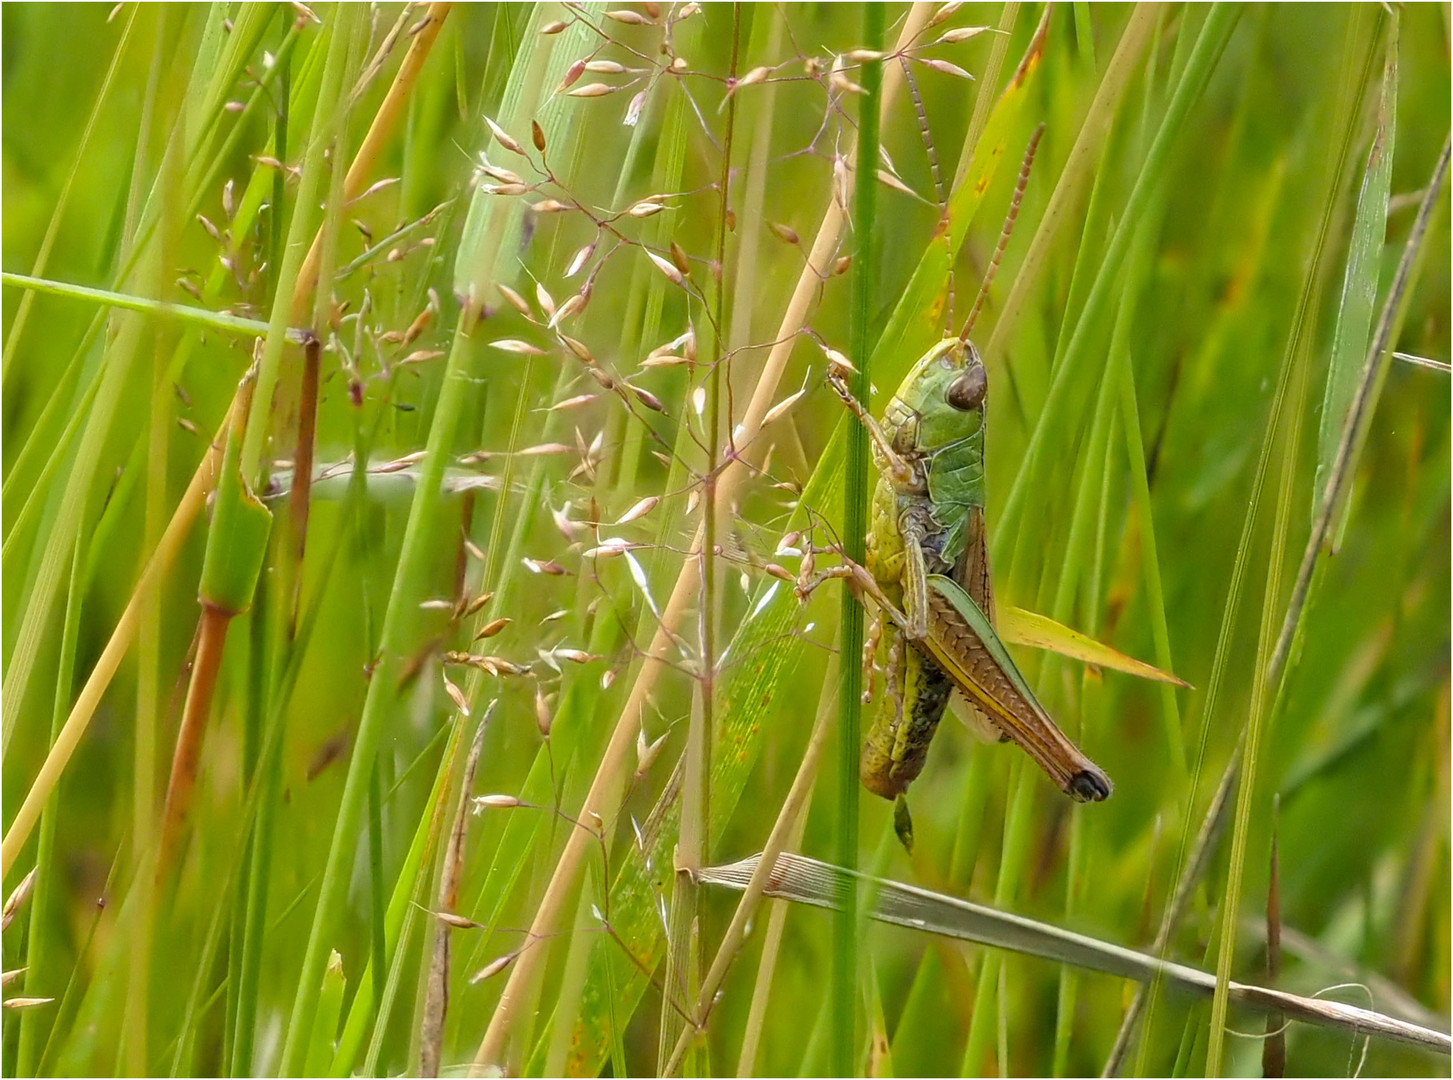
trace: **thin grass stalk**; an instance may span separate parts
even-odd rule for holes
[[[313,230],[312,224],[322,185],[326,151],[337,130],[338,118],[345,115],[346,92],[351,81],[346,70],[356,34],[363,23],[344,5],[326,27],[330,42],[314,118],[307,134],[307,148],[275,286],[276,293],[258,366],[255,401],[259,406],[249,416],[241,451],[242,475],[249,484],[259,476],[264,444],[273,420],[274,392],[278,384],[287,329],[297,322],[313,295],[317,269],[305,274],[304,265],[319,247],[327,229],[326,221],[317,227],[317,238],[306,252],[302,245]],[[295,306],[294,297],[302,297],[304,303]],[[335,215],[340,207],[330,208]]]
[[[261,785],[257,814],[247,841],[251,848],[243,878],[243,893],[229,948],[228,1025],[232,1038],[226,1061],[230,1077],[253,1075],[254,1038],[267,908],[274,856],[273,834],[283,767],[279,753],[263,757],[266,721],[273,708],[278,655],[279,595],[269,586],[269,574],[259,578],[253,600],[254,612],[251,620],[244,739],[245,770],[250,781]],[[292,83],[292,50],[282,49],[276,62],[279,96],[270,144],[278,160],[287,160]],[[282,214],[276,214],[270,219],[268,237],[269,299],[276,303],[276,269],[281,267]],[[294,474],[311,475],[311,445],[296,452]],[[285,206],[285,191],[279,190],[284,178],[279,169],[273,179],[272,206]],[[260,175],[254,174],[242,201],[243,208],[249,205],[248,195],[261,188]],[[296,619],[289,624],[289,638],[296,637]],[[280,21],[287,27],[290,13],[279,12]],[[307,457],[307,468],[299,468],[299,457]],[[317,339],[304,344],[317,352]],[[318,360],[316,356],[305,356],[305,365]],[[274,532],[272,542],[275,550],[280,537]]]
[[[380,764],[376,763],[370,779],[367,814],[368,821],[369,899],[369,962],[375,970],[382,971],[387,961],[386,928],[387,906],[384,897],[385,882],[384,839],[384,796]]]
[[[268,754],[260,751],[253,775],[260,787],[256,815],[250,837],[251,848],[246,870],[239,960],[229,962],[228,986],[236,1001],[231,1026],[233,1034],[232,1052],[228,1062],[228,1076],[243,1077],[254,1075],[255,1027],[263,950],[265,942],[267,900],[272,877],[274,824],[283,780],[283,763],[278,750]],[[275,635],[265,616],[273,606],[266,575],[259,581],[259,593],[255,603],[254,625],[264,627],[263,632],[253,634],[252,648],[269,653]],[[253,685],[259,712],[266,716],[266,709],[273,707],[274,691],[267,672]]]
[[[26,987],[34,996],[46,996],[52,974],[51,968],[58,943],[50,925],[52,900],[59,880],[56,841],[57,807],[47,806],[41,818],[34,871],[37,875],[31,898],[26,943]],[[74,681],[76,655],[84,593],[83,563],[84,532],[76,537],[70,569],[51,726],[51,740],[55,739],[64,721],[65,703],[69,701]],[[38,1076],[41,1059],[43,1025],[50,1020],[53,1029],[56,1018],[45,1016],[46,1010],[24,1010],[19,1020],[20,1031],[16,1060],[16,1076]]]
[[[1054,611],[1058,617],[1073,604],[1085,547],[1096,538],[1086,535],[1094,520],[1103,522],[1107,509],[1103,500],[1095,503],[1110,459],[1109,444],[1113,422],[1112,380],[1108,376],[1102,380],[1078,487],[1067,546],[1067,566],[1073,566],[1075,573],[1061,573],[1056,590]],[[1066,1075],[1074,1018],[1079,973],[1069,965],[1062,965],[1060,971],[1053,1056],[1051,1073],[1055,1076]],[[1067,858],[1064,916],[1066,925],[1073,925],[1085,878],[1087,858],[1083,807],[1075,806],[1070,809],[1071,819]],[[1082,694],[1081,711],[1082,745],[1084,728],[1090,712]],[[1099,596],[1098,590],[1089,591],[1092,611]],[[1138,275],[1131,274],[1129,280],[1138,281]]]
[[[858,865],[859,829],[859,792],[858,763],[861,729],[864,616],[863,607],[850,589],[840,589],[840,658],[838,666],[838,704],[836,846],[838,864],[853,871]],[[878,183],[856,183],[853,192],[853,229],[856,249],[852,271],[849,325],[850,346],[858,371],[848,374],[848,386],[861,407],[868,408],[871,390],[872,310],[876,303],[877,257],[874,240]],[[832,1070],[841,1077],[857,1072],[858,900],[855,892],[844,896],[843,908],[834,916],[828,993],[833,1004]],[[867,510],[872,481],[866,426],[860,424],[849,425],[842,533],[845,559],[862,566],[866,561]],[[879,100],[882,90],[882,61],[865,62],[858,76],[864,92],[859,110],[858,161],[876,163],[879,152]],[[868,50],[880,50],[884,33],[883,5],[868,3],[863,10],[863,44]]]
[[[805,820],[805,810],[817,779],[818,768],[831,726],[833,694],[828,691],[835,681],[833,668],[839,665],[841,656],[849,654],[840,649],[827,665],[815,722],[797,772],[764,844],[757,870],[748,883],[719,944],[710,968],[702,981],[693,1014],[694,1028],[683,1031],[662,1073],[664,1077],[674,1075],[693,1036],[703,1033],[723,982],[745,940],[749,925],[760,904],[779,855],[799,839]],[[744,1043],[740,1058],[743,1066],[755,1056]],[[758,1006],[755,994],[752,1007]],[[765,1009],[765,992],[761,1004]]]
[[[693,875],[704,863],[706,823],[709,774],[702,775],[701,758],[711,751],[700,748],[705,738],[703,695],[699,691],[693,695],[686,746],[683,758],[682,813],[667,928],[667,953],[662,984],[663,1000],[657,1050],[657,1073],[663,1076],[673,1075],[669,1059],[679,1036],[689,1039],[698,1033],[685,1024],[676,1001],[688,1003],[696,999],[701,973],[702,908]],[[700,1042],[687,1044],[693,1054],[686,1073],[693,1076],[710,1074],[700,1067]],[[699,617],[702,623],[710,622],[710,609],[705,606]],[[688,872],[685,861],[691,856],[696,856]],[[602,884],[602,892],[610,888],[608,880]]]
[[[703,965],[703,909],[694,880],[686,881],[709,857],[711,750],[716,728],[716,687],[718,656],[717,531],[719,523],[718,489],[716,484],[723,419],[729,424],[732,418],[724,413],[723,383],[726,348],[726,282],[716,282],[715,312],[711,322],[710,353],[719,359],[712,365],[707,390],[709,419],[705,436],[709,452],[703,499],[702,587],[699,601],[702,675],[699,684],[701,711],[692,713],[693,727],[689,730],[680,840],[677,886],[682,888],[682,907],[691,912],[693,930],[686,944],[690,951],[686,1001],[696,996]],[[715,243],[716,266],[725,266],[727,225],[731,202],[731,174],[738,96],[729,97],[722,148],[721,187]],[[728,80],[736,80],[741,42],[742,4],[733,5],[732,49],[728,65]]]
[[[44,805],[90,722],[135,633],[141,597],[163,576],[173,563],[214,482],[216,469],[221,459],[222,436],[229,430],[235,399],[192,478],[128,603],[15,817],[0,843],[0,873],[7,873],[20,852]],[[377,161],[375,156],[386,142],[437,36],[437,27],[433,33],[422,31],[417,34],[351,165],[344,185],[345,201],[360,194]],[[313,284],[306,259],[293,296],[294,309],[305,310]],[[448,5],[434,5],[429,17],[442,19]]]
[[[790,905],[786,902],[766,900],[770,909],[747,1018],[741,1039],[736,1076],[743,1078],[759,1075],[758,1062],[763,1031],[778,961],[781,954],[781,944]],[[813,790],[810,786],[801,809],[781,848],[781,852],[796,852],[800,848],[808,817]]]
[[[704,437],[708,454],[702,480],[702,544],[698,550],[701,584],[697,606],[700,650],[697,688],[687,733],[681,819],[672,890],[671,932],[668,941],[665,987],[668,994],[679,986],[685,1001],[695,1001],[702,972],[704,912],[693,875],[707,860],[710,842],[710,789],[712,745],[715,733],[717,642],[719,492],[717,483],[724,405],[726,284],[720,279],[715,286],[714,311],[709,314],[708,354],[714,358],[707,379],[707,398]],[[714,247],[715,266],[725,266],[727,221],[731,206],[731,168],[738,98],[734,93],[727,99]],[[672,1056],[681,1020],[674,1009],[662,1008],[658,1061]],[[733,5],[732,41],[727,78],[735,81],[741,43],[741,3]],[[667,1063],[662,1075],[672,1075],[672,1064]]]
[[[278,549],[281,554],[279,584],[282,608],[286,613],[286,641],[291,639],[296,631],[308,526],[318,407],[322,341],[333,315],[333,300],[339,232],[345,210],[347,180],[343,169],[333,166],[329,171],[323,218],[298,276],[307,282],[312,301],[311,319],[306,320],[312,332],[303,341],[303,361],[298,375],[297,426],[286,528],[289,542]],[[349,154],[348,131],[357,90],[344,93],[324,134],[328,162],[357,161]],[[285,282],[286,257],[281,248],[281,214],[271,217],[272,256],[268,265],[279,269],[270,282],[274,307]],[[345,60],[343,83],[345,89],[357,78],[364,42],[361,26],[357,26]],[[286,146],[289,117],[285,97],[275,129],[274,142]],[[273,206],[283,205],[285,176],[279,171],[274,178]],[[284,71],[281,81],[285,89],[291,81]],[[304,321],[303,316],[293,315],[294,321]]]
[[[1012,768],[1005,816],[1003,848],[994,895],[995,906],[1012,907],[1028,851],[1028,829],[1034,798],[1034,778],[1030,776],[1028,758],[1016,757]],[[975,988],[975,996],[970,1025],[959,1074],[966,1076],[975,1075],[997,1031],[995,1017],[1005,1011],[999,976],[1004,958],[992,952],[983,955]],[[1005,1072],[1006,1062],[999,1061],[1000,1072]]]
[[[1139,419],[1139,407],[1134,380],[1134,373],[1127,356],[1120,370],[1121,412],[1126,443],[1133,501],[1141,525],[1140,532],[1146,601],[1151,617],[1151,628],[1157,665],[1168,671],[1174,670],[1160,566],[1155,537],[1149,477]],[[1159,687],[1162,722],[1174,770],[1174,780],[1179,786],[1188,783],[1189,777],[1180,712],[1173,685],[1162,682]]]
[[[133,762],[132,823],[133,887],[137,892],[138,921],[133,935],[124,1031],[125,1064],[128,1074],[140,1076],[148,1073],[152,947],[156,897],[147,865],[153,850],[156,820],[157,726],[159,720],[162,611],[158,590],[147,596],[138,646],[137,707]],[[163,317],[154,321],[148,447],[145,482],[144,541],[147,548],[155,544],[164,526],[171,393],[165,378],[166,341],[171,321]],[[132,179],[144,175],[170,22],[165,13],[158,14],[155,45],[142,112]],[[157,266],[148,269],[149,289],[161,294],[162,269],[175,263],[176,228],[163,230]],[[161,167],[164,190],[174,195],[177,177],[176,142],[171,142]]]
[[[605,820],[613,819],[646,699],[666,665],[660,658],[667,654],[697,581],[694,553],[700,550],[701,536],[696,535],[663,611],[661,620],[601,759],[578,816],[582,821],[596,815]],[[585,855],[593,843],[593,835],[579,828],[571,830],[528,932],[535,945],[524,951],[514,965],[474,1059],[476,1072],[503,1059],[506,1042],[518,1020],[524,997],[548,951],[542,943],[558,930],[568,896]],[[835,200],[829,204],[805,268],[795,288],[741,423],[741,434],[734,439],[739,450],[751,444],[761,430],[807,312],[829,270],[845,218]],[[718,505],[729,506],[746,471],[735,458],[722,469],[719,478]],[[917,36],[932,14],[928,3],[913,6],[899,36],[900,49]],[[885,79],[882,113],[887,111],[901,89],[903,79],[891,70]]]
[[[622,356],[637,355],[658,336],[668,282],[645,261],[634,259],[620,340]],[[688,153],[688,105],[683,94],[665,95],[649,189],[656,192],[679,190]],[[627,423],[614,484],[617,490],[634,491],[647,430],[644,424]],[[610,205],[625,205],[629,197],[632,165],[639,155],[647,128],[643,122],[634,127]],[[669,242],[668,220],[662,214],[644,222],[640,235],[641,243],[660,249]],[[673,447],[672,468],[667,486],[673,489],[684,475],[684,462],[679,451],[688,440],[685,431],[678,431],[677,445]],[[686,52],[696,45],[702,20],[692,20],[679,27],[676,49]],[[750,304],[736,306],[735,310],[750,309]]]
[[[455,803],[453,821],[439,882],[437,916],[453,913],[457,905],[469,811],[469,800],[483,745],[483,737],[496,703],[491,703],[477,723]],[[438,1076],[443,1046],[443,1023],[447,1006],[450,969],[450,936],[447,924],[442,926],[436,937],[428,974],[428,989],[419,1036],[419,1076],[429,1077]],[[374,956],[376,970],[382,970],[381,957]]]
[[[1266,975],[1268,987],[1276,988],[1280,981],[1281,965],[1281,928],[1278,839],[1279,829],[1279,796],[1273,800],[1266,914]],[[1269,1012],[1266,1021],[1266,1040],[1263,1045],[1262,1057],[1263,1077],[1279,1079],[1285,1075],[1286,1057],[1285,1016],[1278,1011]]]
[[[1269,719],[1270,664],[1265,660],[1272,645],[1272,636],[1285,561],[1301,437],[1310,344],[1295,355],[1290,410],[1283,419],[1290,425],[1281,443],[1282,471],[1270,548],[1259,641],[1251,691],[1251,706],[1244,737],[1235,822],[1225,888],[1220,905],[1221,918],[1216,990],[1213,995],[1206,1061],[1206,1076],[1221,1076],[1230,989],[1230,973],[1235,951],[1237,921],[1257,767],[1259,762],[1263,721]]]
[[[103,307],[157,316],[167,315],[181,324],[239,337],[262,337],[268,329],[265,322],[228,313],[182,304],[175,304],[141,295],[98,288],[8,272],[0,275],[0,283],[24,290],[27,294],[33,292],[82,300]],[[294,332],[289,336],[292,341],[301,341],[301,334]]]

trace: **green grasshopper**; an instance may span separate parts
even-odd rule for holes
[[[978,351],[967,338],[1004,249],[1023,194],[1037,138],[1029,148],[1000,241],[976,303],[960,335],[944,337],[913,366],[877,423],[850,393],[839,371],[830,371],[829,382],[867,428],[880,477],[873,496],[866,568],[849,565],[827,571],[873,599],[881,611],[864,653],[870,664],[883,615],[888,616],[888,691],[861,749],[860,778],[869,791],[898,803],[899,831],[907,843],[911,832],[903,796],[923,768],[931,739],[955,690],[966,700],[969,724],[986,737],[1017,742],[1066,794],[1079,801],[1100,801],[1111,795],[1111,781],[1055,724],[1033,694],[996,632],[985,520],[985,407],[989,380]]]

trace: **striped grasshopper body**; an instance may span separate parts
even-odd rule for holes
[[[924,766],[928,747],[953,692],[963,696],[967,721],[984,736],[1017,742],[1066,794],[1080,801],[1100,801],[1113,790],[1108,777],[1059,730],[1035,697],[996,633],[984,514],[985,492],[984,447],[987,373],[974,345],[952,335],[936,345],[913,367],[884,411],[881,425],[860,408],[838,376],[830,376],[834,387],[869,429],[879,478],[873,497],[867,548],[867,574],[857,580],[890,621],[883,628],[888,641],[887,692],[864,742],[859,773],[866,788],[887,799],[900,799]]]

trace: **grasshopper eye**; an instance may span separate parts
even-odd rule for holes
[[[954,380],[947,389],[945,397],[948,404],[959,411],[968,411],[978,408],[983,402],[987,389],[987,376],[983,366],[976,364]]]

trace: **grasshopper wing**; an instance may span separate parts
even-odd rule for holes
[[[1109,796],[1113,786],[1108,778],[1054,723],[1032,693],[981,607],[956,581],[941,575],[928,575],[928,649],[970,703],[1007,736],[1022,747],[1065,793],[1080,801],[1100,801]]]

